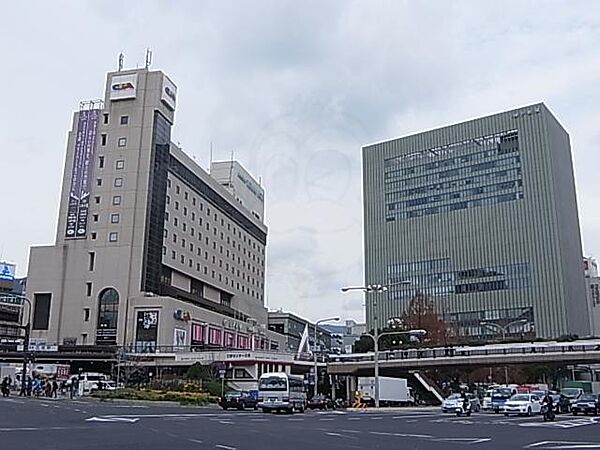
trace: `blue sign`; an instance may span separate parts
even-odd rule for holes
[[[13,264],[4,263],[0,262],[0,279],[3,280],[13,281],[15,277],[15,265]]]

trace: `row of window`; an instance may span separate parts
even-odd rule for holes
[[[399,156],[388,158],[383,162],[386,170],[409,163],[426,159],[443,157],[447,155],[471,152],[475,149],[479,149],[496,145],[506,142],[513,142],[518,140],[518,130],[509,130],[505,131],[473,138],[469,138],[461,141],[442,145],[426,149],[407,152]]]
[[[417,218],[432,215],[451,212],[461,210],[504,203],[522,199],[525,197],[523,192],[512,193],[504,194],[466,201],[459,202],[445,205],[409,211],[388,211],[386,217],[386,222],[394,221],[397,219],[401,220]]]
[[[233,233],[233,238],[237,234],[239,240],[245,242],[260,254],[264,255],[264,249],[258,244],[234,225],[227,221],[222,217],[219,218],[218,214],[215,212],[211,214],[211,208],[207,205],[206,209],[202,201],[197,200],[196,196],[181,188],[180,184],[175,184],[175,195],[183,198],[183,200],[190,202],[192,207],[196,207],[201,211],[205,212],[210,219],[211,215],[214,223],[218,225],[220,220],[220,224],[224,230],[225,224],[228,231]],[[179,200],[173,200],[173,206],[175,211],[180,211],[186,217],[190,217],[192,221],[196,221],[196,212],[181,204]],[[171,205],[171,195],[167,195],[166,200],[167,205]],[[172,183],[171,178],[168,181],[168,187],[170,190]],[[202,218],[198,216],[199,222],[199,226],[203,224]],[[207,230],[210,230],[209,226],[207,223]],[[223,239],[223,234],[221,231],[221,239]],[[214,230],[216,235],[216,226]]]
[[[450,193],[417,198],[400,202],[388,203],[388,210],[402,210],[417,207],[422,205],[443,202],[452,202],[458,199],[466,199],[483,195],[495,193],[522,187],[522,180],[513,180],[515,181],[510,181],[457,191],[451,192]]]
[[[522,172],[521,168],[513,168],[515,169],[502,170],[475,176],[470,176],[438,183],[429,184],[409,189],[402,190],[399,182],[387,184],[385,188],[386,193],[385,196],[386,201],[393,201],[412,196],[434,193],[453,190],[464,187],[471,187],[492,182],[497,182],[501,180],[512,180],[521,179]]]
[[[235,268],[233,265],[225,264],[225,270],[228,274],[230,270],[233,276],[230,280],[229,276],[211,269],[209,275],[209,266],[202,266],[199,262],[195,262],[195,268],[196,272],[211,276],[211,278],[216,280],[238,290],[243,293],[250,295],[255,298],[261,300],[264,298],[260,292],[264,289],[264,283],[240,270]],[[171,260],[177,260],[179,255],[179,260],[180,264],[186,265],[192,270],[194,266],[194,260],[183,254],[178,255],[175,250],[171,250]],[[249,285],[241,284],[233,278],[237,273],[238,280],[241,276],[242,281],[249,283]],[[219,268],[223,269],[223,261],[219,259]],[[167,248],[163,246],[163,255],[167,255]],[[216,258],[212,254],[212,263],[216,264]],[[208,252],[205,252],[205,259],[208,260]],[[264,271],[261,276],[264,276]],[[255,290],[260,289],[261,291]]]

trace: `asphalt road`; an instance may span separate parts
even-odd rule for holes
[[[117,449],[171,450],[190,449],[254,450],[276,449],[289,450],[346,449],[412,449],[416,450],[503,449],[600,449],[600,417],[558,416],[556,422],[544,423],[540,417],[511,417],[482,413],[466,418],[444,415],[434,409],[407,409],[383,412],[356,412],[352,411],[310,412],[295,415],[273,414],[251,411],[224,411],[214,408],[200,408],[146,404],[111,404],[88,400],[60,400],[22,399],[14,397],[10,399],[0,399],[0,450],[25,449],[88,449],[112,450]]]

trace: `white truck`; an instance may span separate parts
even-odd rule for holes
[[[407,380],[402,378],[383,377],[379,376],[379,398],[381,406],[414,405],[415,401],[412,393],[412,389],[408,386]],[[370,401],[375,399],[375,377],[358,377],[358,388],[364,401]]]

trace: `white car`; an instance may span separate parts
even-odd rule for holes
[[[541,399],[537,395],[529,394],[517,394],[512,396],[509,400],[504,403],[503,408],[504,415],[507,416],[510,414],[526,415],[530,416],[533,414],[539,414],[541,411]]]

